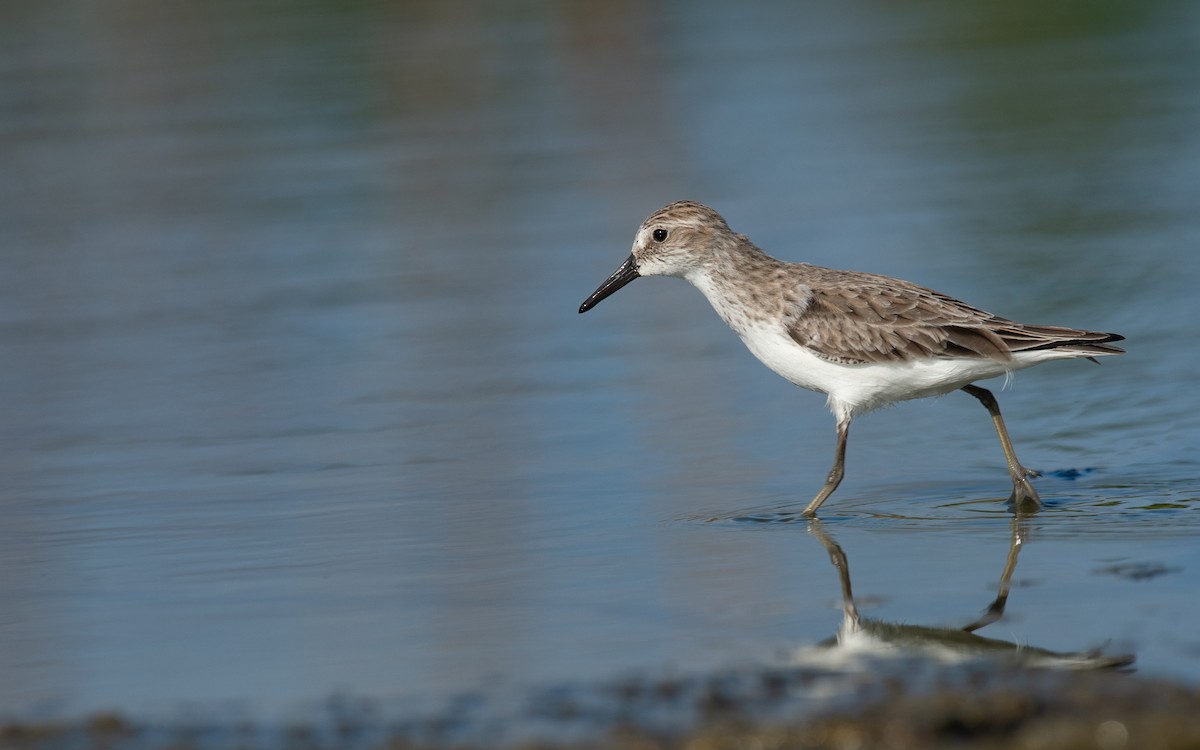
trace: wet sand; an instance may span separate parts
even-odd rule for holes
[[[447,748],[583,749],[712,750],[731,748],[886,748],[897,750],[1023,748],[1048,750],[1146,748],[1166,750],[1200,747],[1200,689],[1121,672],[1055,672],[1035,670],[970,669],[941,672],[916,679],[863,677],[851,692],[857,697],[836,708],[808,712],[797,708],[793,698],[821,678],[809,670],[765,671],[684,679],[625,683],[545,695],[523,715],[505,721],[479,717],[464,704],[430,716],[384,719],[373,701],[338,698],[310,718],[279,726],[217,720],[165,726],[147,724],[116,714],[99,714],[76,721],[37,723],[11,722],[0,727],[0,746],[14,750],[37,748],[340,748],[433,750]]]

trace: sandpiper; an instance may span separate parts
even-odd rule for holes
[[[944,294],[893,277],[776,260],[754,245],[745,235],[734,233],[717,211],[694,201],[677,201],[651,214],[638,229],[630,256],[578,309],[582,314],[639,276],[675,276],[685,279],[702,292],[719,315],[763,364],[795,385],[825,394],[836,421],[835,460],[826,480],[803,514],[811,518],[842,481],[848,429],[853,417],[899,401],[939,395],[960,389],[977,398],[989,412],[998,434],[1014,487],[1011,500],[1021,509],[1040,507],[1040,498],[1028,479],[1038,475],[1019,463],[993,393],[972,383],[1048,361],[1122,354],[1123,350],[1110,344],[1125,338],[1119,334],[1019,323],[988,313]]]

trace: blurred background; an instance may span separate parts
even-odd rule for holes
[[[1123,332],[1128,356],[1024,370],[999,397],[1023,463],[1046,472],[1038,486],[1048,507],[1033,520],[1007,617],[984,635],[1069,651],[1112,643],[1136,653],[1144,673],[1200,679],[1198,515],[1195,303],[1200,266],[1200,6],[1183,0],[824,2],[193,2],[18,0],[0,5],[0,695],[0,716],[63,715],[108,708],[171,717],[196,706],[279,714],[344,690],[404,704],[486,690],[785,660],[788,651],[832,636],[840,621],[837,577],[822,546],[796,521],[832,463],[833,423],[819,395],[799,391],[757,364],[693,289],[675,279],[640,279],[582,318],[576,307],[625,257],[641,219],[672,199],[703,200],[775,257],[906,277],[1015,320]],[[1009,546],[1008,475],[986,414],[973,399],[955,394],[893,408],[855,422],[845,483],[824,509],[825,529],[844,546],[869,616],[932,626],[969,623],[991,599]]]

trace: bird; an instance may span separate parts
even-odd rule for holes
[[[720,317],[764,365],[798,387],[825,394],[836,425],[835,460],[822,486],[801,515],[812,518],[844,478],[847,439],[852,418],[894,403],[961,390],[977,399],[988,411],[1000,441],[1013,486],[1010,500],[1019,511],[1040,509],[1042,500],[1029,480],[1039,475],[1018,461],[995,395],[974,383],[1052,360],[1082,358],[1098,363],[1097,357],[1125,353],[1111,343],[1125,339],[1119,334],[1054,326],[1022,324],[984,311],[948,295],[890,276],[778,260],[757,247],[746,235],[735,233],[717,211],[697,201],[681,200],[655,211],[638,228],[630,256],[579,306],[582,314],[642,275],[684,278],[702,293]]]

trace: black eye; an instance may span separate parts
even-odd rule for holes
[[[653,240],[657,242],[662,242],[666,239],[668,235],[668,231],[662,228],[658,228],[652,231],[652,236]]]

